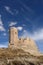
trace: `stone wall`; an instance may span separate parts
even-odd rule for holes
[[[25,50],[26,51],[30,51],[28,52],[35,53],[36,52],[37,54],[38,50],[36,43],[34,42],[35,41],[29,38],[18,38],[18,32],[17,28],[13,27],[11,27],[9,31],[10,31],[9,36],[9,48],[20,48]]]

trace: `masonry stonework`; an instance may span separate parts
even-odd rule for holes
[[[30,52],[31,53],[37,53],[38,51],[38,49],[35,43],[32,39],[28,38],[18,38],[18,32],[17,28],[13,27],[11,27],[9,31],[9,48],[15,49],[16,48],[20,48]]]

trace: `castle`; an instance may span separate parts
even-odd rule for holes
[[[28,52],[37,54],[38,53],[38,49],[36,44],[35,44],[34,40],[33,40],[29,38],[18,38],[18,29],[14,27],[11,27],[9,31],[9,43],[8,47],[13,49],[18,48],[22,49],[26,51],[30,51]]]

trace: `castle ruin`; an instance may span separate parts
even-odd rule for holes
[[[18,29],[14,27],[11,27],[9,31],[9,48],[16,49],[14,48],[19,48],[25,50],[26,51],[30,51],[28,52],[37,54],[38,53],[38,49],[36,43],[34,42],[35,41],[29,38],[18,38]]]

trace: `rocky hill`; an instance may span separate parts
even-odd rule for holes
[[[7,48],[3,48],[1,49],[0,50],[0,65],[43,65],[43,55],[37,56],[33,55],[28,52],[23,51],[25,50],[19,49],[13,49]]]

